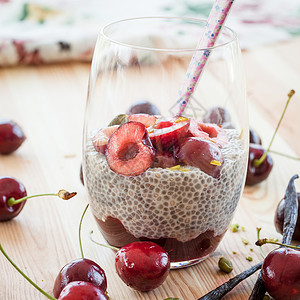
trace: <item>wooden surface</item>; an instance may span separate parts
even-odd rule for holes
[[[0,223],[0,241],[7,252],[22,270],[48,292],[52,293],[53,284],[59,270],[67,263],[79,257],[78,228],[80,217],[87,202],[87,196],[79,178],[79,171],[81,160],[82,127],[90,64],[73,63],[70,64],[0,69],[0,118],[12,118],[21,125],[27,135],[27,139],[20,149],[12,155],[0,157],[0,176],[9,175],[17,178],[26,186],[28,194],[47,192],[56,192],[61,188],[78,192],[77,196],[68,202],[49,197],[29,200],[20,215],[12,221]],[[214,255],[202,263],[186,269],[172,271],[163,285],[154,291],[147,293],[139,293],[127,287],[118,277],[114,269],[114,252],[96,245],[89,240],[89,230],[98,228],[89,210],[83,224],[83,246],[85,256],[94,260],[105,270],[108,281],[108,291],[112,300],[129,299],[152,299],[162,300],[168,297],[179,297],[183,300],[197,299],[204,294],[240,272],[263,259],[254,244],[256,237],[256,227],[262,227],[262,236],[279,237],[273,226],[273,217],[276,205],[283,195],[289,179],[292,175],[300,171],[300,162],[274,155],[274,168],[268,180],[254,187],[245,189],[233,222],[245,227],[245,232],[228,232]],[[284,120],[274,143],[273,149],[292,155],[300,156],[299,130],[300,126],[300,60],[299,56],[300,38],[288,42],[259,48],[243,53],[246,72],[249,106],[250,126],[258,131],[263,140],[263,144],[267,147],[284,106],[290,89],[295,89],[296,93],[289,106]],[[0,300],[35,299],[46,299],[16,272],[10,264],[0,255]],[[248,299],[257,275],[257,273],[236,287],[225,299]],[[230,258],[234,265],[234,271],[230,275],[225,275],[218,271],[217,262],[221,255]],[[100,234],[96,232],[95,239],[104,241]],[[249,245],[243,245],[242,238],[249,239]],[[266,246],[263,250],[267,253],[272,247]],[[252,263],[245,259],[249,256],[253,257]],[[295,184],[300,192],[300,181]]]

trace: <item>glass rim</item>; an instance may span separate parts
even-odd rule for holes
[[[104,25],[100,31],[100,35],[107,40],[113,43],[118,44],[125,47],[137,49],[142,50],[154,51],[171,52],[190,52],[199,51],[212,50],[220,48],[232,43],[237,42],[237,33],[232,29],[224,25],[222,27],[229,31],[232,35],[228,41],[210,47],[180,48],[164,48],[146,47],[135,45],[128,43],[121,42],[108,36],[105,32],[108,28],[116,24],[136,20],[151,19],[182,20],[202,23],[207,21],[206,19],[186,17],[158,16],[145,16],[143,17],[134,17],[122,19],[117,20]],[[222,35],[222,29],[221,32]]]

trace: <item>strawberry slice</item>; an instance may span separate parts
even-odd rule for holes
[[[150,141],[146,127],[140,122],[129,121],[129,122],[122,124],[111,136],[108,142],[105,155],[109,166],[116,173],[127,176],[136,176],[142,174],[150,167],[155,154],[155,150]]]
[[[147,114],[133,114],[128,116],[129,121],[132,121],[139,122],[145,125],[146,129],[147,128],[154,125],[156,122],[158,118],[156,116]]]
[[[149,136],[152,143],[156,148],[157,149],[168,149],[173,146],[178,145],[183,138],[187,136],[188,128],[189,128],[190,120],[187,120],[183,121],[175,122],[169,121],[163,121],[158,123],[154,126],[152,131],[149,132]]]
[[[92,142],[94,147],[97,152],[102,152],[100,153],[105,154],[106,147],[110,137],[115,130],[120,126],[118,125],[113,125],[115,126],[111,126],[104,128],[100,129],[95,135],[93,138]]]

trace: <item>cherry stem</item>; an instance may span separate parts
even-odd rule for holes
[[[275,153],[274,154],[282,156],[290,159],[297,160],[299,161],[300,159],[299,157],[296,157],[285,154],[274,150],[270,150],[269,152],[271,153]]]
[[[25,274],[24,274],[10,258],[6,253],[2,247],[1,242],[0,244],[0,250],[2,253],[12,265],[22,276],[38,290],[45,296],[49,299],[52,300],[58,300],[47,293],[35,283]]]
[[[109,245],[107,245],[99,243],[93,239],[92,234],[93,234],[93,230],[91,230],[90,233],[90,240],[96,244],[110,249],[118,251],[121,249],[116,247]]]
[[[7,202],[8,207],[9,206],[12,206],[20,203],[28,199],[37,197],[46,196],[56,196],[64,200],[68,200],[73,197],[78,193],[74,192],[66,192],[68,191],[61,189],[63,190],[59,190],[59,192],[55,194],[56,193],[51,193],[32,195],[17,199],[17,200],[13,197],[9,198]]]
[[[84,258],[83,247],[82,248],[81,233],[81,229],[84,216],[89,206],[89,205],[88,203],[84,210],[80,220],[79,227],[79,243],[80,247],[81,257]]]
[[[259,159],[255,159],[254,161],[254,165],[255,167],[259,167],[264,161],[265,160],[273,142],[283,118],[290,101],[292,97],[295,93],[295,91],[293,90],[291,90],[288,95],[288,99],[286,103],[282,114],[278,123],[267,150],[264,153]]]
[[[275,240],[271,239],[263,238],[265,239],[260,239],[255,242],[255,243],[257,246],[261,246],[265,244],[273,244],[281,246],[290,248],[298,250],[300,250],[300,247],[298,246],[289,245],[281,243]]]
[[[264,253],[261,246],[259,246],[260,252],[263,258],[264,260],[266,256]],[[257,239],[260,240],[260,234],[261,228],[256,228],[257,230]]]

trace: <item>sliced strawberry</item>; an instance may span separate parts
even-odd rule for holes
[[[110,137],[115,130],[120,126],[118,125],[113,125],[115,126],[111,126],[104,128],[100,129],[93,138],[93,145],[96,151],[105,154],[106,147]]]
[[[158,118],[156,116],[147,114],[133,114],[128,116],[129,121],[132,121],[139,122],[145,125],[146,129],[147,128],[154,125],[156,122]]]
[[[130,121],[120,126],[111,136],[107,145],[106,154],[107,163],[113,171],[119,174],[127,176],[135,176],[143,173],[150,167],[155,154],[155,150],[150,141],[146,127],[142,123]]]
[[[167,122],[163,121],[161,126],[160,124],[161,122],[157,123],[153,129],[153,130],[149,132],[149,136],[152,143],[156,148],[157,149],[168,149],[173,146],[179,144],[183,138],[187,136],[187,134],[190,122],[188,119],[187,121],[173,122]],[[171,125],[167,127],[163,127],[167,125]]]

